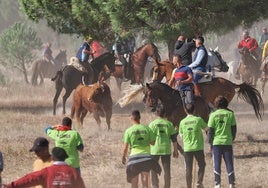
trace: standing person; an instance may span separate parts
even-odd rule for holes
[[[79,133],[77,131],[73,130],[72,129],[72,120],[68,117],[64,117],[62,120],[62,125],[50,126],[45,129],[46,134],[55,141],[55,145],[64,149],[67,153],[69,157],[66,159],[66,163],[71,166],[75,168],[78,172],[80,175],[80,165],[79,152],[83,152],[84,148],[83,142],[81,137]]]
[[[191,69],[187,66],[182,65],[181,58],[181,56],[177,54],[174,54],[173,59],[173,63],[176,64],[177,68],[174,69],[170,80],[168,84],[172,87],[175,81],[176,90],[177,89],[180,93],[180,95],[184,105],[186,104],[193,103],[193,97],[194,99],[193,92],[193,83],[192,85],[193,77],[193,73]]]
[[[144,125],[140,123],[140,118],[141,118],[139,110],[134,110],[131,115],[131,120],[133,125],[126,130],[123,136],[123,140],[122,161],[123,164],[126,164],[126,158],[128,150],[128,147],[130,147],[130,154],[128,159],[126,172],[127,176],[127,180],[131,185],[132,188],[138,188],[139,176],[141,174],[142,188],[149,188],[149,182],[148,182],[150,170],[154,170],[156,173],[161,174],[161,168],[157,162],[153,160],[150,154],[150,144],[155,144],[155,135],[149,127]]]
[[[190,41],[185,41],[183,44],[175,53],[176,54],[180,55],[181,57],[182,64],[186,66],[190,65],[192,62],[192,54],[195,48],[196,48],[195,41],[193,40],[188,40]]]
[[[193,115],[194,109],[194,105],[192,104],[188,104],[186,105],[185,106],[185,111],[187,115],[180,123],[179,129],[179,133],[181,136],[183,140],[184,150],[184,154],[186,169],[186,180],[187,188],[191,188],[192,186],[192,176],[193,162],[193,158],[195,158],[198,164],[199,169],[198,172],[198,178],[196,187],[199,188],[204,188],[203,183],[203,177],[204,177],[206,162],[205,164],[204,145],[204,141],[203,136],[202,129],[206,131],[207,131],[207,125],[202,118],[197,116]]]
[[[234,188],[235,186],[234,160],[233,149],[232,145],[234,140],[235,140],[237,128],[236,130],[236,120],[233,112],[227,108],[228,106],[228,100],[223,96],[219,96],[215,99],[214,104],[217,110],[211,113],[209,118],[208,125],[209,129],[208,138],[209,142],[212,146],[214,172],[215,188],[220,188],[221,184],[221,162],[223,157],[225,162],[228,175],[229,185],[230,188]]]
[[[3,156],[1,150],[0,153],[0,185],[2,185],[2,172],[4,168]]]
[[[260,37],[258,45],[259,45],[262,50],[263,50],[265,44],[268,39],[268,32],[266,27],[264,27],[262,31],[262,35]]]
[[[149,125],[156,137],[155,145],[152,145],[150,149],[151,149],[151,154],[153,159],[158,162],[161,157],[162,166],[164,171],[164,188],[170,188],[171,178],[170,166],[171,160],[171,143],[172,141],[173,152],[173,156],[174,158],[178,158],[177,142],[177,133],[172,122],[168,121],[165,117],[166,116],[165,111],[163,107],[158,107],[156,111],[158,118],[151,122]],[[154,188],[159,188],[159,181],[158,176],[156,172],[152,170],[151,172],[152,186]]]
[[[9,188],[14,188],[29,187],[39,185],[41,185],[46,188],[85,188],[84,182],[83,181],[81,177],[74,168],[73,168],[65,163],[64,161],[68,156],[65,151],[65,150],[59,147],[54,147],[52,150],[53,165],[51,166],[35,172],[30,173],[15,181],[14,181],[7,185],[4,185],[4,187]]]
[[[51,44],[52,46],[51,42],[47,42],[44,46],[43,55],[42,53],[43,57],[43,60],[49,62],[53,64],[55,64],[54,61],[54,59],[52,55]]]
[[[76,55],[76,56],[79,60],[79,61],[83,67],[88,71],[86,72],[88,73],[84,74],[84,84],[87,85],[93,80],[93,70],[88,61],[89,61],[90,57],[91,56],[93,60],[93,55],[95,52],[95,51],[91,49],[91,43],[93,42],[93,38],[89,35],[85,37],[85,40],[80,47]]]
[[[33,164],[33,172],[38,171],[46,167],[48,167],[52,165],[53,163],[51,155],[49,151],[49,143],[47,139],[43,137],[39,137],[35,139],[32,147],[29,151],[35,153],[37,157]],[[43,187],[39,185],[34,188],[43,188]]]
[[[185,37],[181,35],[180,35],[175,43],[174,48],[174,54],[177,54],[178,51],[182,46],[185,42]]]
[[[196,49],[194,54],[194,58],[193,61],[189,66],[192,70],[194,74],[193,73],[194,89],[194,94],[198,96],[202,96],[201,95],[199,88],[197,84],[199,79],[202,78],[202,75],[199,75],[198,72],[206,72],[206,66],[208,59],[208,54],[206,49],[204,45],[204,38],[201,36],[200,36],[195,39],[195,41]]]

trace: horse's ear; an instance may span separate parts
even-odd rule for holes
[[[214,51],[218,52],[218,45],[214,50]]]

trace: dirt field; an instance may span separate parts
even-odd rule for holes
[[[54,85],[47,80],[44,86],[37,87],[21,84],[15,84],[4,88],[0,88],[0,117],[1,121],[0,136],[0,149],[3,153],[5,161],[5,167],[2,175],[4,184],[20,177],[26,173],[32,171],[32,164],[35,158],[34,154],[29,152],[31,146],[34,139],[39,136],[46,136],[44,130],[47,125],[60,123],[62,118],[60,104],[58,110],[58,115],[52,116],[52,100],[54,93]],[[126,181],[125,166],[121,164],[121,158],[122,136],[125,129],[130,126],[130,121],[129,114],[134,109],[139,109],[142,113],[142,123],[147,124],[156,117],[140,103],[135,105],[130,105],[121,110],[118,106],[114,106],[114,113],[112,119],[112,131],[107,132],[104,120],[101,127],[97,127],[96,123],[90,115],[86,117],[83,130],[79,130],[85,145],[85,151],[80,154],[81,162],[81,173],[88,188],[125,188],[130,186]],[[239,100],[236,95],[229,107],[234,110],[237,119],[238,133],[237,138],[234,144],[235,164],[236,182],[238,188],[264,188],[268,187],[268,127],[268,117],[266,111],[262,121],[258,121],[254,115],[251,106]],[[178,159],[172,159],[172,188],[178,187],[182,188],[186,188],[183,156],[180,155]],[[212,158],[207,154],[206,159],[207,166],[204,181],[205,187],[213,187],[213,181]],[[222,187],[227,188],[228,186],[226,170],[223,162],[222,167]],[[67,115],[69,115],[72,98],[70,97],[68,101]],[[54,142],[50,139],[50,148],[54,147]],[[114,92],[117,90],[112,87],[114,97],[119,95]],[[266,108],[267,106],[267,93],[264,98]],[[163,175],[160,178],[160,184],[163,185]]]

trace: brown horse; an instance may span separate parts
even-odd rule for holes
[[[246,48],[242,48],[239,52],[241,56],[240,61],[240,65],[238,69],[238,73],[240,74],[242,82],[246,82],[256,86],[258,78],[259,78],[259,64],[257,59],[251,55],[248,49]]]
[[[38,60],[33,64],[32,69],[33,73],[32,74],[31,81],[32,85],[38,85],[38,78],[40,78],[40,82],[39,83],[40,85],[43,84],[44,80],[44,78],[52,78],[56,73],[59,70],[65,65],[67,64],[67,57],[66,50],[60,50],[59,54],[56,56],[54,60],[55,64],[53,64],[42,59]]]
[[[71,117],[74,118],[74,115],[80,127],[84,126],[83,125],[83,121],[87,113],[87,112],[92,113],[94,118],[99,126],[100,126],[101,122],[100,116],[106,118],[106,121],[108,130],[110,130],[110,125],[112,113],[112,107],[113,103],[112,101],[110,89],[107,84],[98,82],[94,84],[87,86],[81,84],[77,86],[77,87],[73,95],[73,104],[71,112]]]
[[[149,43],[142,46],[135,51],[131,57],[130,66],[127,67],[129,70],[128,69],[129,75],[126,77],[131,80],[131,84],[135,84],[135,83],[139,84],[144,82],[144,77],[145,67],[148,61],[148,57],[151,57],[155,65],[157,65],[161,60],[158,48],[152,43]],[[115,73],[110,74],[115,77],[117,82],[118,88],[121,88],[121,86],[123,75],[122,65],[116,65],[115,69]]]

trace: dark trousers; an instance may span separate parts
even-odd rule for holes
[[[191,188],[192,186],[192,177],[193,161],[194,156],[196,160],[199,168],[198,171],[198,177],[197,184],[202,184],[205,171],[205,165],[206,167],[204,152],[203,150],[199,150],[201,151],[185,152],[184,154],[186,169],[186,178],[187,188]]]
[[[220,184],[221,182],[221,164],[222,158],[223,158],[225,162],[228,175],[229,184],[234,184],[235,180],[233,155],[233,149],[231,145],[217,145],[213,146],[213,156],[214,170],[215,184]]]
[[[152,158],[156,161],[158,162],[161,157],[161,162],[163,167],[164,173],[164,188],[170,188],[171,177],[170,168],[171,155],[152,155]],[[151,171],[151,175],[152,187],[155,188],[159,188],[159,182],[158,175],[155,171]]]

